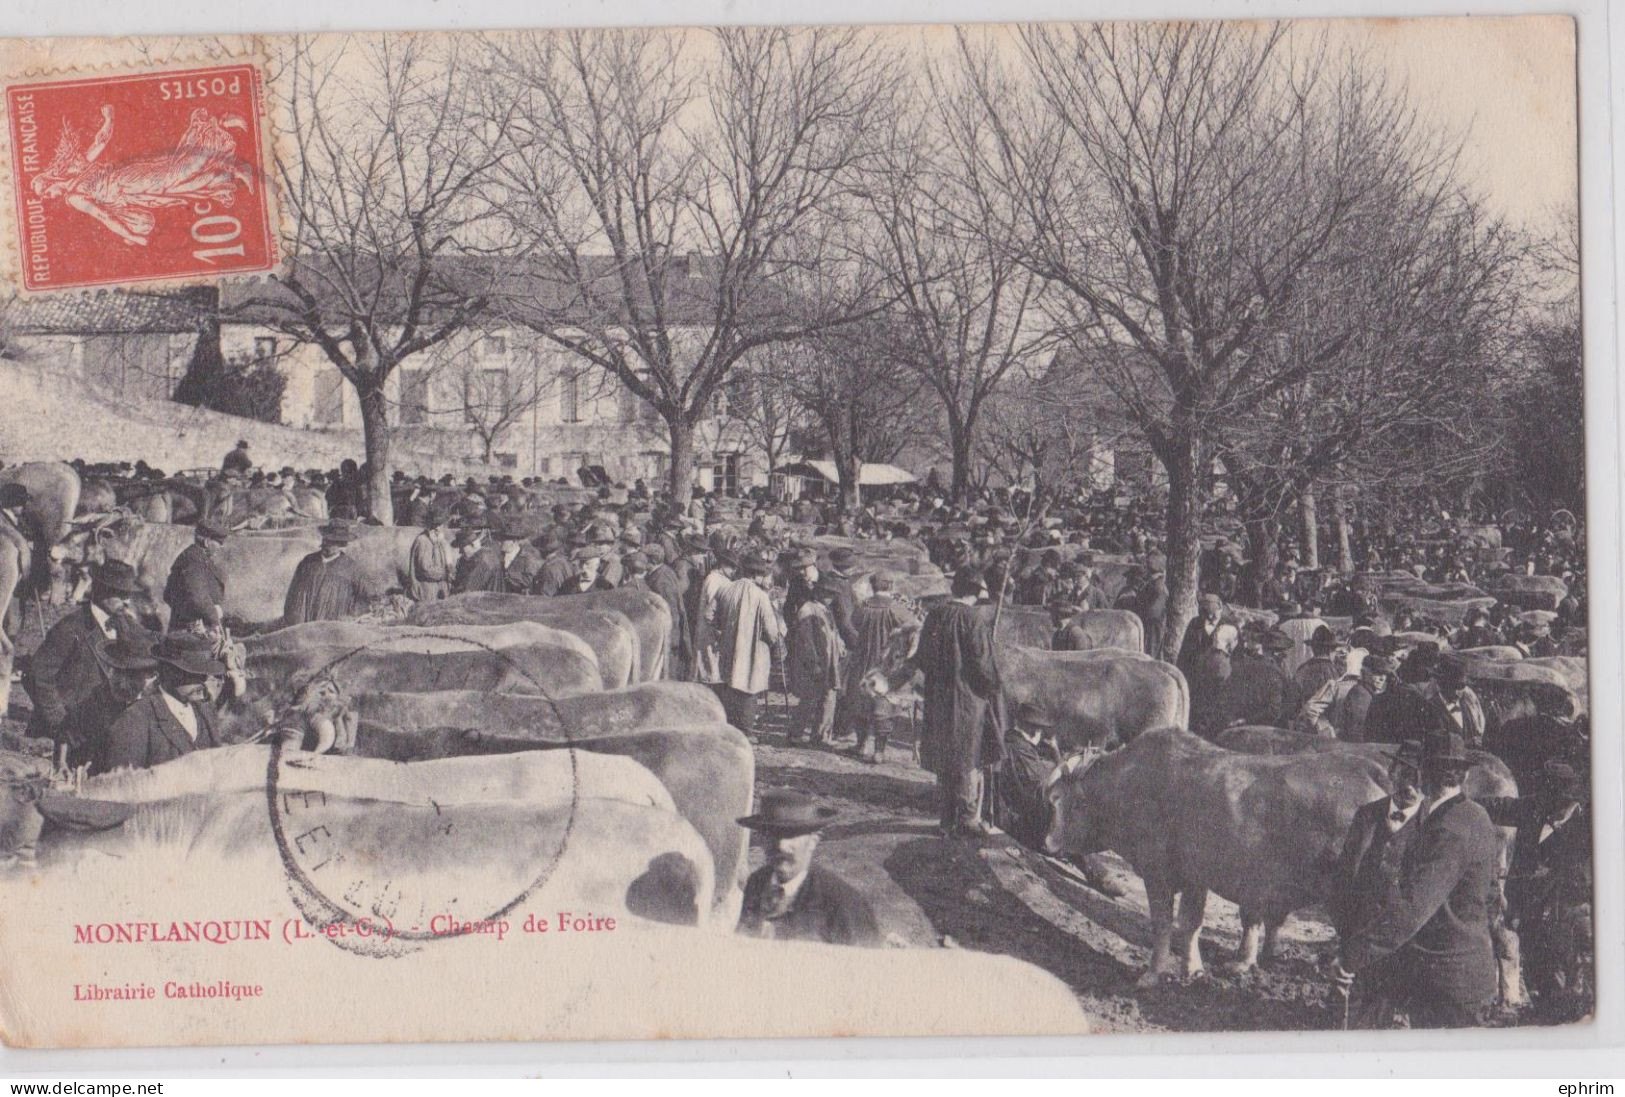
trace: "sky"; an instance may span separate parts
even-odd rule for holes
[[[1577,203],[1577,96],[1574,22],[1563,16],[1303,21],[1303,29],[1326,29],[1332,41],[1369,49],[1373,60],[1381,60],[1393,77],[1406,82],[1413,102],[1426,119],[1465,136],[1460,172],[1465,182],[1481,191],[1489,205],[1511,220],[1537,231],[1553,223],[1557,211]]]

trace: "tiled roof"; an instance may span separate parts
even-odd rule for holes
[[[19,300],[6,313],[7,326],[19,334],[195,333],[216,308],[213,290],[131,291],[104,289],[82,294],[63,293]]]

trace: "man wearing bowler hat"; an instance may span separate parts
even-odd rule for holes
[[[816,804],[808,795],[791,790],[771,790],[762,792],[758,812],[738,819],[739,824],[761,835],[767,846],[766,863],[750,875],[745,886],[739,926],[740,933],[781,940],[806,940],[870,947],[881,944],[875,914],[864,896],[838,876],[811,864],[823,828],[836,816],[834,809]]]
[[[1414,842],[1405,854],[1398,878],[1366,920],[1340,941],[1340,958],[1331,968],[1332,980],[1346,988],[1378,964],[1390,960],[1403,975],[1395,987],[1396,1006],[1408,1015],[1413,1028],[1479,1027],[1498,990],[1498,971],[1490,928],[1501,840],[1485,809],[1465,795],[1461,788],[1471,764],[1461,735],[1449,734],[1424,744],[1422,764],[1422,821]]]
[[[200,519],[194,530],[194,541],[177,556],[171,567],[163,593],[163,600],[170,608],[169,630],[174,631],[198,627],[218,632],[222,625],[226,586],[225,574],[217,558],[218,548],[226,542],[230,531],[222,519],[212,516]]]
[[[306,556],[297,566],[285,600],[284,623],[290,625],[319,620],[352,620],[367,610],[369,605],[368,591],[359,567],[344,549],[354,540],[353,524],[346,520],[336,519],[319,528],[321,544],[318,550]]]
[[[144,592],[132,567],[125,562],[113,560],[94,568],[89,603],[55,622],[35,652],[24,684],[34,705],[27,732],[31,736],[58,740],[60,728],[70,709],[84,701],[103,681],[103,668],[95,653],[95,643],[113,638],[125,630],[140,627],[129,609],[129,599]]]
[[[1350,937],[1380,911],[1382,903],[1398,882],[1405,858],[1421,827],[1423,748],[1418,740],[1401,744],[1387,767],[1392,792],[1358,808],[1344,841],[1327,906],[1340,939]],[[1393,956],[1371,965],[1351,987],[1350,1028],[1366,1029],[1392,1028],[1396,1001],[1406,972]]]
[[[110,729],[153,683],[157,674],[158,662],[151,653],[158,637],[136,626],[121,628],[115,638],[101,638],[94,642],[94,652],[102,667],[103,678],[86,698],[68,709],[66,716],[57,729],[54,752],[60,766],[70,769],[86,765],[92,774],[100,772],[105,762]]]
[[[1575,914],[1592,903],[1592,821],[1587,806],[1590,796],[1589,784],[1569,763],[1550,758],[1534,780],[1532,793],[1521,797],[1487,798],[1479,801],[1497,826],[1517,828],[1505,889],[1510,923],[1521,941],[1524,976],[1538,1003],[1549,1006],[1554,995],[1573,988],[1576,961],[1590,950],[1588,920]]]
[[[209,693],[210,679],[224,675],[226,668],[214,655],[212,642],[204,635],[188,632],[168,634],[153,647],[152,655],[158,664],[158,679],[112,725],[108,731],[103,762],[98,768],[104,771],[127,767],[148,768],[199,750],[223,745]]]

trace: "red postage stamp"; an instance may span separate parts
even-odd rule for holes
[[[274,261],[259,71],[250,63],[192,69],[9,85],[6,98],[23,288],[30,290],[188,279],[269,269]]]

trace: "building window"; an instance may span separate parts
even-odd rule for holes
[[[536,460],[535,474],[546,477],[552,477],[552,457],[541,457]]]
[[[426,369],[402,369],[401,374],[400,420],[403,425],[421,425],[427,422],[429,417],[429,387],[430,371]]]
[[[325,425],[336,425],[344,423],[344,378],[336,368],[322,370],[316,374],[314,385],[315,391],[311,417],[313,422]]]
[[[517,468],[518,462],[517,454],[510,452],[503,452],[499,451],[494,454],[497,464],[502,468],[511,470]]]
[[[579,373],[569,373],[560,380],[562,385],[560,407],[560,420],[567,423],[581,423],[580,400],[581,377]]]
[[[464,376],[464,402],[465,422],[497,421],[507,413],[511,402],[510,378],[507,369],[485,369]]]
[[[737,494],[739,487],[740,454],[735,453],[717,455],[711,467],[713,490],[730,495]]]
[[[481,356],[485,358],[504,358],[507,353],[507,344],[506,337],[501,335],[490,335],[483,338]]]
[[[257,361],[266,361],[276,357],[278,350],[276,336],[256,336],[253,341],[254,357]]]

